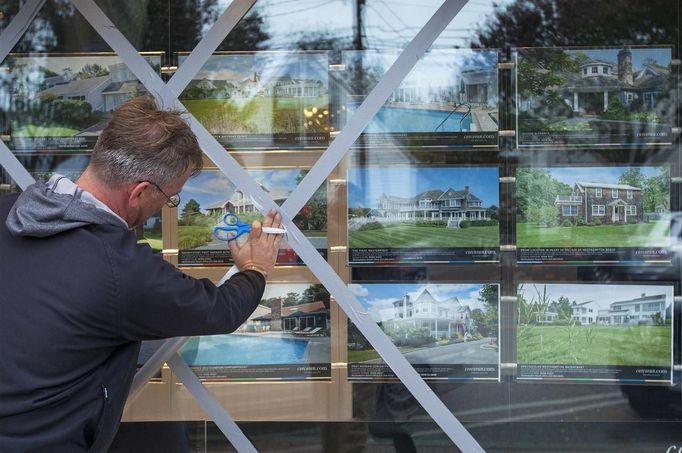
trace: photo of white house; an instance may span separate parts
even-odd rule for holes
[[[413,301],[408,293],[401,298],[393,302],[393,318],[384,320],[384,325],[388,328],[398,328],[402,327],[413,328],[426,328],[429,335],[438,338],[444,337],[449,338],[456,334],[464,335],[471,332],[474,326],[474,322],[471,318],[471,308],[467,305],[463,305],[456,296],[441,300],[435,299],[428,289],[424,289]]]
[[[519,365],[594,365],[605,367],[670,367],[672,362],[673,308],[673,286],[656,284],[648,285],[608,283],[592,284],[566,283],[520,283],[517,290],[518,310],[517,343],[517,356]]]
[[[372,318],[415,368],[438,366],[456,373],[464,373],[463,368],[455,372],[453,366],[468,364],[482,364],[497,365],[499,361],[498,335],[499,327],[499,288],[497,284],[443,284],[357,283],[348,287]],[[376,351],[353,323],[349,321],[348,332],[348,358],[351,378],[363,378],[372,368],[378,374],[390,373]],[[492,367],[489,371],[496,377],[497,367]],[[438,372],[441,377],[448,373]]]

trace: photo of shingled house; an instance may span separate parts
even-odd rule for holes
[[[559,209],[560,220],[574,220],[579,217],[587,223],[597,218],[601,220],[601,224],[619,224],[638,223],[644,220],[642,193],[641,188],[625,184],[612,184],[588,182],[576,182],[571,195],[557,195],[554,203]]]
[[[422,192],[413,197],[404,198],[382,194],[378,201],[378,207],[375,212],[376,216],[389,219],[420,220],[449,220],[448,226],[458,226],[460,220],[488,220],[487,211],[482,205],[481,199],[471,192],[468,185],[461,189],[449,188],[445,191],[437,189]]]

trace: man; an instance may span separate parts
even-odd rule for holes
[[[76,184],[57,174],[46,183],[36,183],[21,194],[0,198],[0,451],[15,452],[33,451],[48,452],[106,451],[116,432],[135,370],[141,340],[232,332],[255,310],[262,296],[267,275],[274,267],[281,235],[263,234],[260,223],[255,221],[248,241],[241,247],[233,240],[228,246],[240,271],[222,286],[186,276],[145,245],[138,245],[131,229],[144,222],[164,205],[178,206],[178,194],[189,177],[202,168],[202,154],[195,136],[177,112],[158,111],[153,100],[138,97],[118,108],[94,148],[90,163]],[[272,210],[262,224],[278,228],[282,218]]]

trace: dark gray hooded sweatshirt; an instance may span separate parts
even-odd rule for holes
[[[240,326],[256,308],[263,294],[265,282],[261,274],[251,271],[238,273],[220,288],[207,280],[188,277],[146,246],[137,244],[135,236],[117,217],[82,200],[80,191],[75,196],[57,193],[45,183],[35,183],[20,195],[0,196],[0,452],[51,452],[106,451],[116,432],[135,370],[141,341],[179,336],[228,333]]]

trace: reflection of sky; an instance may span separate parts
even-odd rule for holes
[[[412,70],[406,77],[403,83],[418,82],[423,82],[433,86],[453,86],[457,83],[457,79],[463,71],[475,69],[495,69],[497,64],[497,53],[493,51],[476,51],[464,49],[440,49],[428,52],[419,60]],[[343,61],[347,64],[353,61],[361,61],[365,67],[379,71],[379,75],[384,73],[397,58],[399,54],[394,51],[385,51],[381,52],[371,51],[360,52],[356,51],[343,52]]]
[[[672,50],[669,48],[653,48],[649,49],[639,48],[631,48],[632,55],[633,67],[634,70],[639,70],[647,59],[654,59],[659,65],[666,66],[671,62],[672,56]],[[578,50],[570,53],[581,51],[592,59],[604,61],[612,63],[617,63],[617,58],[618,52],[622,49],[606,49],[602,50]]]
[[[471,310],[483,308],[483,303],[478,300],[478,295],[483,286],[479,284],[404,284],[392,283],[390,284],[350,284],[349,289],[363,306],[369,310],[374,320],[378,322],[384,320],[393,318],[393,302],[403,298],[407,293],[414,301],[426,288],[436,300],[441,301],[455,296],[463,306],[468,305]]]
[[[666,308],[672,303],[673,297],[673,287],[660,285],[627,285],[605,284],[539,284],[525,283],[519,292],[529,304],[534,297],[537,300],[536,286],[541,295],[545,285],[551,301],[556,301],[562,296],[567,297],[571,303],[574,301],[579,304],[584,302],[593,301],[602,309],[608,309],[611,303],[630,300],[641,297],[643,295],[650,296],[666,294]]]
[[[239,82],[251,76],[257,71],[262,81],[275,80],[286,76],[297,79],[310,79],[322,82],[325,88],[328,84],[328,57],[326,53],[298,53],[276,52],[263,52],[254,54],[213,55],[194,78],[199,79],[207,78],[213,80],[225,80],[235,82]],[[180,65],[185,57],[180,57]]]
[[[312,284],[273,284],[269,283],[266,287],[263,297],[260,299],[267,299],[275,297],[286,297],[287,293],[293,292],[302,295],[306,289],[312,286]]]
[[[353,2],[343,2],[323,0],[259,0],[254,6],[264,19],[271,37],[267,44],[271,48],[284,48],[291,47],[291,43],[314,32],[327,33],[331,36],[350,36],[353,24]],[[431,17],[442,4],[442,0],[421,0],[417,2],[377,0],[365,3],[363,26],[363,32],[370,47],[377,48],[392,48],[404,46]],[[491,14],[495,4],[502,6],[512,3],[512,0],[476,0],[467,2],[433,45],[441,48],[468,47],[475,33]],[[217,10],[222,12],[231,1],[219,0]]]
[[[626,171],[633,167],[576,167],[548,168],[550,175],[556,179],[572,186],[577,182],[592,182],[610,184],[618,184],[620,176]],[[661,174],[657,167],[636,167],[641,169],[642,174],[646,177],[657,176]]]
[[[406,198],[413,197],[422,192],[436,189],[445,191],[449,188],[456,190],[463,190],[465,186],[469,186],[469,191],[482,200],[482,207],[499,206],[498,167],[422,168],[405,167],[383,168],[362,168],[356,167],[348,170],[348,202],[349,208],[358,207],[377,208],[377,201],[382,194]]]
[[[193,199],[198,202],[202,211],[214,204],[225,201],[231,197],[236,188],[220,170],[204,170],[197,175],[189,179],[180,193],[181,201],[178,211],[179,216],[188,200]],[[248,170],[249,175],[267,190],[279,193],[284,191],[291,192],[296,186],[296,179],[301,170],[296,169],[274,169],[272,170]]]

